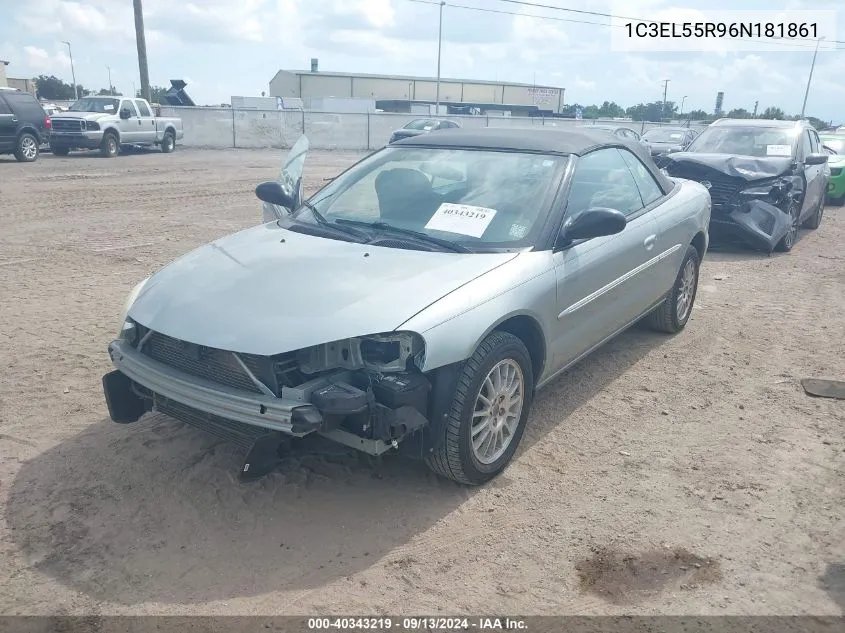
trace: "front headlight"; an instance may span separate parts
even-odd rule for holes
[[[740,196],[746,200],[762,200],[777,205],[782,201],[783,197],[789,189],[788,184],[780,181],[755,184],[740,191]]]
[[[100,124],[94,121],[87,121],[86,124],[86,129],[90,131],[95,131],[100,130]]]
[[[118,334],[119,337],[123,337],[125,333],[127,316],[129,310],[138,297],[149,279],[148,277],[136,285],[131,291],[128,296],[124,306],[120,321],[120,330]]]
[[[419,368],[424,365],[425,345],[423,340],[418,334],[411,332],[390,332],[340,340],[299,350],[296,355],[301,370],[308,375],[334,369],[344,369],[355,370],[364,368],[381,373],[400,372],[407,371],[409,361]]]

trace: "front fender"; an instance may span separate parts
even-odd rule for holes
[[[551,251],[522,253],[513,260],[479,277],[442,298],[401,325],[397,330],[409,330],[419,333],[425,341],[425,359],[423,371],[429,371],[466,360],[488,334],[508,319],[518,316],[528,316],[539,326],[546,349],[542,356],[546,358],[553,324],[550,319],[556,318],[556,280]]]

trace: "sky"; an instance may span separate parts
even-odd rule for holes
[[[782,50],[761,50],[751,42],[730,51],[717,44],[707,52],[621,51],[612,48],[610,18],[532,6],[501,0],[448,0],[443,12],[441,77],[450,78],[512,81],[565,88],[565,103],[589,104],[612,100],[623,106],[663,99],[663,79],[669,79],[667,99],[679,103],[685,95],[684,110],[701,109],[712,113],[717,91],[725,91],[723,109],[777,106],[791,114],[800,112],[813,55],[814,41],[782,46]],[[436,76],[439,5],[426,0],[143,0],[150,80],[153,85],[169,86],[169,79],[183,78],[188,82],[187,91],[199,105],[229,103],[231,95],[256,96],[268,90],[269,81],[279,69],[309,69],[311,57],[318,57],[320,71],[331,71]],[[128,95],[139,82],[132,0],[0,0],[0,59],[10,61],[6,75],[19,78],[51,73],[71,83],[71,65],[65,40],[71,43],[76,80],[87,88],[107,88],[109,69],[114,87]],[[536,4],[646,19],[696,15],[690,10],[705,3],[710,10],[742,10],[744,16],[765,10],[839,9],[834,29],[836,39],[845,41],[845,4],[838,0],[639,0],[623,5],[603,0],[526,0]],[[818,54],[805,114],[845,123],[845,44],[824,45]],[[454,5],[487,9],[479,12]]]

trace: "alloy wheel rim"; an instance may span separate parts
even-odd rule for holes
[[[35,142],[31,137],[27,137],[23,139],[21,148],[23,154],[27,159],[31,159],[35,157],[37,153],[37,147]]]
[[[790,213],[792,220],[790,227],[784,239],[784,243],[791,248],[794,244],[798,229],[798,217],[797,204],[793,202],[790,208]]]
[[[515,435],[522,413],[524,401],[524,376],[521,368],[515,360],[509,358],[500,361],[492,368],[482,383],[477,395],[472,417],[470,435],[471,446],[473,454],[480,463],[487,465],[492,464],[502,456],[511,444]]]
[[[689,259],[684,266],[679,282],[676,306],[677,317],[679,321],[683,321],[687,317],[693,301],[695,289],[696,275],[696,270],[693,260]]]

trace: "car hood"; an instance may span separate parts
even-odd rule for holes
[[[429,252],[371,246],[299,234],[270,223],[227,236],[183,256],[151,276],[127,314],[142,325],[175,338],[210,347],[253,354],[272,355],[345,338],[391,331],[448,293],[516,257],[516,253],[469,253]]]
[[[666,153],[666,166],[670,173],[673,164],[701,165],[731,177],[740,178],[747,181],[752,181],[780,176],[790,170],[794,160],[790,157],[756,157],[725,154],[717,154],[689,152]]]
[[[103,118],[114,116],[114,114],[106,113],[71,112],[55,113],[50,119],[67,119],[93,121],[97,121]]]

